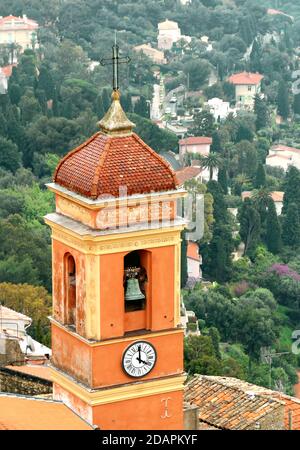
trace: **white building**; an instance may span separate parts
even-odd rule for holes
[[[179,27],[177,22],[171,21],[167,19],[165,21],[158,24],[158,48],[162,50],[169,50],[172,48],[173,44],[179,41],[183,36],[181,35],[181,31]]]
[[[287,146],[281,144],[277,144],[269,149],[269,154],[266,159],[266,165],[273,167],[280,167],[286,172],[291,165],[295,166],[296,168],[300,170],[300,149],[295,148]]]
[[[229,114],[231,113],[235,114],[237,110],[230,108],[230,103],[226,102],[219,98],[212,98],[205,103],[208,107],[209,108],[211,113],[214,117],[216,122],[219,122],[226,119]]]
[[[21,352],[26,356],[34,359],[35,358],[43,357],[51,355],[51,349],[38,342],[27,334],[27,330],[30,326],[32,322],[31,318],[4,306],[0,305],[0,352],[2,346],[4,349],[6,340],[16,340],[19,344]]]

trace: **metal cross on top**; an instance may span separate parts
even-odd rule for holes
[[[112,58],[107,58],[101,59],[100,63],[102,66],[109,65],[113,65],[113,90],[115,91],[119,90],[119,64],[125,63],[129,63],[131,61],[130,57],[120,57],[119,54],[119,46],[117,45],[116,36],[115,38],[115,42],[113,46],[112,47]]]

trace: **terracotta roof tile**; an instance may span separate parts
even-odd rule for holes
[[[57,167],[54,177],[54,181],[70,190],[87,197],[96,198],[106,194],[119,197],[119,189],[122,185],[127,188],[127,195],[141,194],[160,191],[175,190],[178,183],[175,174],[169,164],[147,145],[134,133],[123,136],[111,136],[98,132],[87,141],[77,148],[69,153],[62,159]]]
[[[212,139],[211,137],[199,136],[195,136],[193,137],[188,137],[180,140],[179,143],[180,146],[189,145],[208,145],[212,144]]]
[[[281,400],[270,397],[261,392],[252,392],[251,386],[257,387],[232,378],[215,377],[195,375],[187,384],[185,390],[185,401],[199,406],[199,420],[207,423],[213,426],[224,429],[236,429],[234,430],[255,428],[255,424],[261,420],[266,415],[278,410],[278,408],[283,408],[284,404]]]
[[[258,73],[254,73],[242,72],[243,73],[238,73],[231,75],[228,79],[229,82],[235,85],[258,85],[264,77],[264,76]]]
[[[200,175],[202,171],[199,167],[198,167],[189,166],[177,171],[176,170],[176,174],[179,185],[182,186],[185,182],[190,180]]]

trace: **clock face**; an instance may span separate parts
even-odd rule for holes
[[[137,378],[142,377],[148,374],[153,368],[156,362],[156,352],[154,347],[150,343],[143,341],[137,341],[129,346],[125,351],[123,355],[122,364],[124,370],[129,376]]]

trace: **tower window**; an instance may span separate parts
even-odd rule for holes
[[[140,259],[140,255],[139,251],[134,251],[125,256],[124,261],[124,288],[125,308],[125,312],[130,312],[135,311],[144,310],[146,305],[146,299],[145,284],[147,280],[147,274],[145,268],[141,264]]]
[[[65,258],[65,265],[66,271],[65,278],[66,284],[66,297],[65,312],[66,310],[65,318],[66,324],[76,327],[76,266],[75,261],[72,255],[68,254]]]

